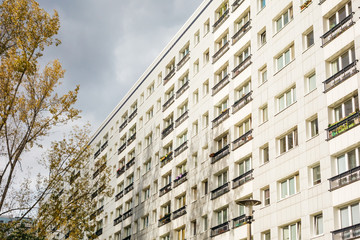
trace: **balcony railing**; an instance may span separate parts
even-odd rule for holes
[[[175,96],[176,95],[172,95],[163,105],[163,107],[162,111],[164,111],[174,102]]]
[[[100,193],[105,189],[105,185],[102,185],[102,186],[98,188],[95,192],[92,193],[91,198],[93,199]]]
[[[177,218],[186,214],[187,213],[186,210],[186,206],[184,206],[180,208],[173,212],[173,216],[172,218],[173,220]]]
[[[232,44],[234,44],[240,39],[251,29],[251,24],[250,26],[251,20],[251,19],[249,20],[234,34],[232,38]]]
[[[131,235],[128,236],[123,238],[122,240],[131,240]]]
[[[118,149],[118,155],[125,150],[127,145],[126,142],[126,140]]]
[[[99,207],[96,211],[96,215],[100,215],[104,210],[104,206]]]
[[[115,201],[117,201],[123,197],[124,193],[124,192],[122,189],[120,192],[115,195]]]
[[[212,128],[216,127],[217,126],[222,122],[228,118],[229,118],[229,108],[228,108],[224,110],[223,109],[222,113],[213,120],[212,121]]]
[[[358,71],[356,68],[356,64],[357,60],[348,65],[338,72],[323,82],[324,84],[324,92],[326,92],[330,90],[344,81],[352,76],[358,72]]]
[[[187,53],[178,63],[177,66],[177,70],[178,70],[187,62],[190,57],[190,51],[188,52]]]
[[[128,120],[129,119],[125,119],[123,123],[121,124],[119,128],[119,132],[120,132],[127,126]]]
[[[250,91],[250,92],[243,96],[232,105],[232,112],[233,114],[242,108],[246,105],[251,101],[252,101],[252,91]]]
[[[253,136],[252,135],[252,130],[250,130],[238,138],[234,141],[232,143],[233,146],[232,150],[234,150],[238,148],[246,143],[251,140],[252,140]]]
[[[300,6],[300,10],[302,11],[309,6],[312,2],[312,0],[307,0]]]
[[[219,187],[211,191],[211,200],[215,199],[228,192],[229,192],[230,188],[229,187],[229,182],[226,183]]]
[[[173,158],[173,153],[172,151],[170,152],[165,155],[160,159],[161,163],[160,166],[162,167],[172,160]]]
[[[323,35],[321,36],[322,42],[322,46],[324,46],[341,34],[349,28],[354,24],[353,19],[353,13],[351,13],[340,22],[328,31]]]
[[[319,5],[320,5],[326,1],[327,0],[319,0]]]
[[[99,150],[95,152],[94,156],[94,160],[97,156],[99,156],[101,152],[101,149],[99,149]]]
[[[133,157],[130,161],[126,163],[126,169],[128,169],[135,164],[135,157]]]
[[[159,227],[164,225],[170,222],[171,222],[171,213],[167,213],[169,214],[165,214],[165,216],[159,219],[158,227],[159,225]]]
[[[185,141],[185,142],[181,144],[178,148],[175,149],[174,154],[175,157],[182,153],[184,151],[188,148],[187,143],[187,141]]]
[[[214,24],[213,27],[213,31],[214,31],[226,20],[229,15],[229,9],[227,9],[219,18]]]
[[[188,80],[177,90],[176,94],[176,98],[179,98],[189,87],[189,80]]]
[[[360,224],[357,224],[352,226],[332,231],[333,240],[353,240],[358,239],[359,236],[360,238]]]
[[[187,172],[186,172],[182,174],[181,174],[177,177],[176,177],[174,181],[173,188],[177,187],[178,186],[187,180]]]
[[[163,196],[165,194],[171,190],[171,182],[159,190],[159,197]]]
[[[134,189],[134,183],[132,183],[128,185],[124,190],[124,194],[125,194],[129,192]]]
[[[97,236],[98,236],[102,235],[103,231],[103,228],[101,228],[99,229],[95,232],[96,237]]]
[[[173,131],[174,127],[174,123],[171,123],[170,125],[165,128],[162,132],[162,139],[163,139],[169,134]]]
[[[230,146],[229,144],[227,145],[218,151],[212,154],[210,154],[211,160],[212,165],[214,163],[221,159],[230,153]]]
[[[175,68],[173,68],[165,77],[163,81],[163,85],[164,85],[174,76],[175,72]]]
[[[228,51],[229,47],[229,41],[228,41],[212,56],[213,60],[213,64],[214,63],[222,56]]]
[[[116,218],[114,220],[113,226],[115,226],[120,223],[122,222],[122,215],[121,215]]]
[[[213,96],[229,83],[229,74],[228,74],[220,80],[212,89],[212,96]]]
[[[122,219],[123,221],[129,217],[133,215],[133,213],[132,208],[130,209],[126,212],[124,213]]]
[[[136,138],[136,133],[135,133],[129,137],[127,141],[127,145],[130,145]]]
[[[349,115],[340,121],[331,125],[330,125],[328,129],[326,129],[328,134],[328,139],[326,140],[329,140],[337,136],[342,133],[347,131],[352,128],[360,124],[360,112],[358,111],[359,112],[355,112]]]
[[[211,228],[211,237],[214,237],[230,230],[229,227],[229,222],[226,222]]]
[[[106,167],[106,163],[105,163],[101,165],[100,168],[97,169],[93,174],[93,179],[97,177]]]
[[[137,109],[136,109],[129,115],[128,120],[129,123],[137,114]]]
[[[246,57],[243,61],[232,70],[232,78],[234,78],[240,74],[242,72],[252,63],[251,60],[252,55],[250,53],[250,55]]]
[[[243,0],[235,0],[233,4],[232,5],[232,12],[233,12],[245,1]]]
[[[330,191],[340,188],[344,186],[360,180],[360,166],[359,166],[352,169],[342,173],[329,179],[330,185]]]
[[[233,228],[236,228],[245,224],[246,224],[246,215],[244,214],[242,215],[237,217],[233,219]]]
[[[188,118],[188,110],[186,110],[181,116],[176,119],[175,123],[175,127],[177,127],[182,123]]]
[[[72,176],[70,178],[70,184],[71,184],[80,176],[80,172],[79,170],[76,174],[72,174]]]
[[[103,151],[108,145],[108,140],[106,140],[106,141],[101,147],[101,151]]]
[[[117,170],[117,178],[125,172],[125,166],[122,167]]]
[[[233,182],[233,187],[232,187],[233,189],[238,187],[249,181],[251,181],[253,178],[253,174],[252,176],[253,170],[253,169],[239,176],[232,180]]]

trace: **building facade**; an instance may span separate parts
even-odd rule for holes
[[[262,205],[254,207],[253,240],[344,239],[360,239],[360,127],[359,97],[360,79],[358,60],[360,53],[360,0],[205,0],[130,90],[96,132],[91,143],[94,150],[93,164],[106,155],[106,166],[112,169],[111,183],[116,193],[110,198],[94,197],[99,209],[93,217],[97,227],[96,232],[99,239],[109,240],[132,239],[160,240],[207,239],[246,239],[245,210],[236,202],[250,198],[260,200]]]

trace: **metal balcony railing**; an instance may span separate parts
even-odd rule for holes
[[[122,167],[117,170],[117,178],[125,172],[125,166]]]
[[[128,160],[130,161],[126,163],[126,169],[128,169],[135,164],[135,157],[134,157],[130,160]]]
[[[163,104],[163,108],[162,111],[164,111],[173,103],[175,99],[175,95],[173,95]]]
[[[176,119],[175,123],[175,127],[177,127],[182,123],[188,118],[188,110],[186,110],[181,116]]]
[[[251,20],[252,19],[250,19],[232,36],[232,44],[234,44],[240,39],[251,29],[251,24],[250,26]]]
[[[115,226],[120,223],[122,222],[122,215],[121,215],[116,218],[114,220],[113,226]]]
[[[132,183],[128,185],[124,190],[124,194],[125,194],[129,192],[134,189],[134,183]]]
[[[161,163],[160,166],[162,167],[172,160],[173,158],[173,153],[172,151],[168,153],[160,159]]]
[[[97,177],[106,167],[106,163],[105,163],[101,165],[100,168],[97,169],[93,174],[93,179]]]
[[[126,140],[118,149],[118,155],[125,150],[127,145],[126,142]]]
[[[348,16],[343,19],[343,20],[333,27],[323,35],[321,36],[322,42],[322,46],[324,46],[330,42],[341,34],[349,28],[354,24],[353,19],[353,13],[350,13]]]
[[[229,47],[229,41],[228,41],[212,56],[213,60],[213,64],[214,63],[222,56],[228,51]]]
[[[136,138],[136,133],[135,133],[129,137],[127,141],[127,145],[130,145]]]
[[[219,187],[211,191],[211,200],[215,199],[228,192],[229,192],[230,188],[229,187],[229,182],[226,183]]]
[[[172,218],[173,220],[177,218],[186,214],[187,213],[186,210],[186,206],[184,206],[178,209],[172,213],[173,217]]]
[[[246,57],[243,61],[232,70],[232,78],[234,78],[240,74],[242,72],[252,63],[251,60],[252,54],[250,54],[250,55]]]
[[[175,68],[174,68],[171,70],[170,71],[165,77],[163,81],[163,85],[165,85],[175,74]]]
[[[211,237],[214,237],[230,230],[229,227],[229,222],[226,222],[211,228]]]
[[[245,1],[243,0],[235,0],[233,4],[232,5],[232,12],[233,12]]]
[[[187,62],[190,57],[190,51],[188,51],[186,55],[178,62],[177,66],[177,70],[178,70]]]
[[[234,141],[232,143],[232,150],[234,150],[240,147],[249,141],[252,140],[253,136],[252,135],[252,130],[250,130],[238,138]]]
[[[127,126],[128,120],[129,119],[125,119],[123,123],[121,124],[119,128],[119,132],[120,132]]]
[[[213,96],[229,83],[229,74],[228,74],[220,80],[212,89],[212,96]]]
[[[170,222],[171,222],[171,213],[166,214],[164,217],[163,217],[159,219],[158,227],[162,226]]]
[[[137,114],[137,108],[129,115],[128,120],[129,123]]]
[[[96,237],[97,236],[98,236],[102,235],[103,231],[103,228],[101,228],[99,229],[95,232]]]
[[[176,98],[179,98],[189,87],[189,80],[188,80],[177,90],[176,94]]]
[[[224,110],[223,109],[222,113],[213,120],[212,121],[212,128],[216,127],[217,126],[222,122],[228,118],[229,118],[229,108],[228,108]]]
[[[163,139],[169,134],[173,131],[174,127],[174,123],[171,123],[170,125],[165,128],[162,132],[162,139]]]
[[[237,217],[233,219],[233,228],[236,228],[245,224],[247,219],[246,220],[246,215],[244,214],[242,215]]]
[[[174,181],[173,188],[177,187],[178,186],[187,180],[187,172],[186,172],[182,174],[181,174],[177,177],[176,177]]]
[[[302,11],[309,6],[312,2],[312,0],[307,0],[300,6],[300,10]]]
[[[100,155],[101,151],[101,149],[99,149],[99,150],[95,152],[94,157],[94,159]]]
[[[351,63],[335,74],[333,75],[323,82],[324,84],[324,92],[326,92],[330,90],[344,81],[352,76],[358,72],[357,68],[356,67],[356,62],[359,60],[355,60],[355,61]]]
[[[128,236],[123,238],[122,240],[131,240],[131,235]]]
[[[162,188],[159,190],[159,197],[163,196],[165,194],[171,190],[171,181],[170,183],[166,185]]]
[[[120,192],[115,195],[115,201],[117,201],[123,197],[124,193],[124,192],[122,189]]]
[[[103,151],[108,145],[108,140],[104,141],[106,142],[101,146],[101,151]]]
[[[218,151],[210,155],[211,157],[211,162],[212,164],[216,162],[224,157],[230,153],[230,145],[228,144]]]
[[[337,136],[342,133],[347,131],[352,128],[360,124],[360,112],[358,111],[359,112],[355,112],[349,115],[340,121],[329,126],[327,130],[328,139],[326,140],[329,140]]]
[[[333,237],[333,240],[353,240],[358,239],[359,236],[360,238],[360,224],[356,224],[356,225],[351,226],[336,230],[331,232]]]
[[[329,179],[330,185],[330,191],[337,189],[352,183],[360,180],[360,166],[358,166],[354,168],[340,174]]]
[[[252,91],[250,91],[250,92],[243,96],[235,102],[232,106],[232,112],[233,114],[242,108],[246,105],[251,101],[252,101]]]
[[[227,9],[219,18],[213,25],[213,31],[214,31],[226,20],[229,15],[229,9]]]
[[[232,180],[233,182],[233,187],[232,187],[233,189],[238,187],[249,181],[251,181],[253,178],[253,169],[239,176]]]
[[[175,157],[182,153],[184,151],[188,148],[187,143],[187,141],[185,141],[185,142],[181,144],[178,148],[175,149],[174,154]]]
[[[122,219],[123,221],[129,217],[133,215],[133,213],[132,208],[130,209],[126,212],[124,213]]]
[[[319,5],[320,5],[326,1],[327,0],[319,0]]]

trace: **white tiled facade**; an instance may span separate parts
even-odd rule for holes
[[[244,210],[235,202],[249,198],[260,200],[262,205],[254,207],[253,240],[284,239],[360,239],[360,153],[359,102],[358,95],[360,84],[358,60],[360,53],[360,0],[320,0],[205,0],[107,118],[93,137],[94,163],[102,156],[106,155],[106,165],[112,169],[111,184],[116,191],[111,198],[94,198],[100,209],[95,218],[99,239],[109,240],[132,239],[160,240],[175,239],[245,239],[247,230],[244,221]]]

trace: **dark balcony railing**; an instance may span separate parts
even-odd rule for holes
[[[250,55],[246,57],[243,61],[232,70],[232,78],[234,78],[240,74],[242,72],[252,63],[251,60],[252,55],[250,53]]]
[[[163,107],[162,111],[164,111],[174,102],[175,96],[176,95],[172,95],[163,105]]]
[[[245,214],[240,216],[239,216],[233,219],[233,228],[236,228],[245,224],[247,219],[246,220],[246,216]]]
[[[236,101],[235,102],[232,106],[232,112],[233,114],[242,108],[246,105],[251,101],[252,101],[252,91],[250,91],[250,92],[243,96],[241,98]]]
[[[224,110],[223,109],[222,113],[213,120],[212,121],[212,128],[216,127],[217,126],[222,122],[228,118],[229,118],[229,108],[228,108]]]
[[[186,110],[181,116],[176,119],[175,123],[175,127],[177,127],[182,123],[188,118],[188,110]]]
[[[127,126],[128,120],[129,119],[125,119],[123,123],[121,124],[119,128],[119,132],[120,132]]]
[[[178,70],[187,62],[190,57],[190,52],[191,51],[187,52],[188,53],[184,56],[183,57],[178,63],[177,66],[177,70]]]
[[[215,199],[228,192],[229,192],[230,188],[229,187],[229,182],[226,183],[219,187],[211,191],[211,200]]]
[[[212,56],[213,60],[213,64],[214,63],[222,56],[228,51],[229,47],[229,41],[228,41]]]
[[[232,12],[233,12],[245,1],[243,0],[235,0],[233,4],[232,5]]]
[[[126,212],[124,213],[122,219],[123,221],[129,217],[132,216],[133,212],[132,213],[132,208],[130,209]]]
[[[212,154],[210,154],[211,160],[211,162],[212,164],[216,162],[224,157],[230,153],[230,145],[228,144],[218,151]]]
[[[161,163],[160,166],[162,167],[172,160],[173,158],[173,153],[172,151],[170,152],[165,155],[160,159]]]
[[[126,163],[126,169],[128,169],[135,164],[135,157],[134,157],[130,160],[128,160],[130,161]]]
[[[180,208],[175,211],[174,211],[172,215],[173,215],[172,219],[174,220],[175,219],[186,214],[187,213],[186,210],[186,206],[184,206]]]
[[[126,140],[118,149],[118,154],[119,154],[125,150],[127,145],[126,142]]]
[[[335,240],[353,240],[358,239],[359,236],[360,238],[360,224],[356,224],[356,225],[351,226],[336,230],[331,232],[333,237],[332,239]]]
[[[127,141],[127,145],[130,145],[136,138],[136,133],[135,133],[129,137]]]
[[[327,0],[319,0],[319,5],[320,5],[326,1]]]
[[[159,190],[159,197],[163,196],[165,194],[171,190],[171,182]]]
[[[124,192],[122,189],[120,192],[115,195],[115,201],[117,201],[123,197],[124,193]]]
[[[97,215],[101,214],[104,210],[104,206],[99,207],[96,211],[96,215]]]
[[[251,24],[250,26],[251,20],[252,19],[250,19],[232,36],[232,44],[234,44],[240,39],[251,29]]]
[[[137,109],[136,109],[129,115],[128,120],[129,123],[137,114]]]
[[[306,0],[300,7],[300,9],[301,11],[308,7],[312,2],[312,0]]]
[[[212,89],[212,96],[213,96],[229,83],[229,74],[228,74],[224,77],[222,77],[224,78],[220,80]]]
[[[134,184],[132,183],[128,185],[124,190],[124,194],[128,193],[129,192],[134,189]]]
[[[349,115],[340,121],[331,125],[330,125],[328,129],[326,129],[328,134],[327,133],[328,137],[327,141],[337,136],[342,133],[347,131],[352,128],[360,124],[360,113],[359,111]]]
[[[227,9],[219,18],[214,24],[213,27],[213,31],[214,31],[226,20],[229,15],[229,9]]]
[[[159,219],[158,227],[159,225],[159,227],[164,225],[170,222],[171,222],[171,213],[167,213],[169,214],[165,214],[165,216]]]
[[[114,220],[113,226],[115,226],[120,223],[122,222],[122,215],[121,215],[116,218]]]
[[[253,169],[249,171],[243,174],[242,174],[231,181],[233,181],[233,187],[232,187],[233,189],[238,187],[249,181],[251,181],[253,178]]]
[[[188,80],[177,90],[176,94],[176,98],[179,98],[189,87],[189,80]]]
[[[105,185],[103,185],[97,189],[94,193],[93,192],[91,196],[93,200],[93,198],[94,198],[106,188]]]
[[[117,177],[118,177],[124,173],[125,171],[125,166],[122,167],[117,170]]]
[[[70,178],[70,184],[72,184],[80,175],[80,171],[76,172],[78,173],[72,175]]]
[[[353,19],[353,13],[351,13],[340,22],[328,31],[323,35],[321,36],[322,42],[322,46],[324,46],[330,42],[342,33],[349,28],[354,24]]]
[[[97,177],[106,167],[106,163],[105,163],[101,165],[100,168],[97,169],[93,174],[93,179]]]
[[[106,141],[101,147],[101,151],[103,151],[108,145],[108,140],[106,140]]]
[[[131,240],[131,235],[128,236],[123,238],[123,240]]]
[[[232,150],[234,150],[240,147],[249,141],[252,140],[253,136],[252,135],[252,130],[250,130],[238,138],[234,141],[232,143]]]
[[[229,227],[229,222],[226,222],[211,228],[211,237],[213,237],[221,234],[230,230]]]
[[[173,68],[165,77],[163,81],[163,85],[164,85],[174,76],[175,72],[175,68]]]
[[[169,134],[173,131],[174,127],[174,123],[171,123],[170,125],[165,128],[162,132],[162,139],[163,139]]]
[[[330,185],[330,191],[340,188],[344,186],[360,180],[360,166],[358,166],[354,168],[340,174],[329,179]]]
[[[352,76],[358,72],[356,65],[357,60],[348,65],[338,72],[323,82],[324,84],[324,92],[326,92],[330,90],[344,81]]]
[[[187,143],[187,141],[185,141],[185,142],[181,144],[178,148],[175,149],[174,154],[175,157],[182,153],[184,151],[188,148]]]
[[[96,237],[97,236],[98,236],[102,235],[103,231],[103,229],[101,228],[99,229],[95,232]]]
[[[101,152],[101,149],[99,149],[99,150],[95,152],[94,156],[94,160],[97,156],[99,156]]]
[[[173,187],[174,188],[178,186],[187,180],[187,172],[186,172],[182,174],[181,174],[175,178],[174,182]]]

